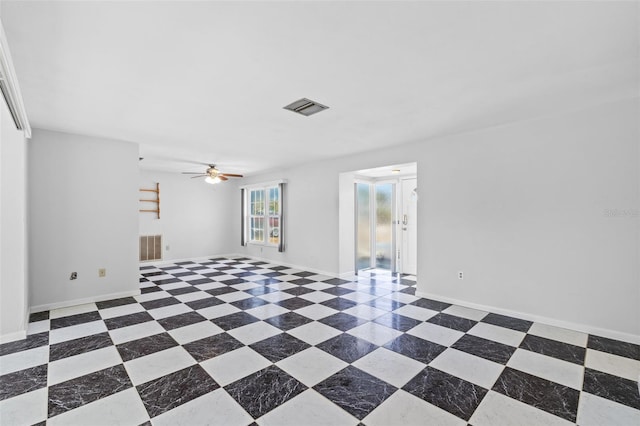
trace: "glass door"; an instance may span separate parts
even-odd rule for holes
[[[394,225],[396,216],[395,188],[397,184],[390,182],[373,183],[363,182],[357,182],[356,189],[356,271],[373,268],[387,270],[395,272],[396,268],[395,249],[395,236],[396,230]]]

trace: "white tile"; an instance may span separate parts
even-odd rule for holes
[[[307,278],[318,282],[325,281],[336,277],[332,276],[330,276],[321,274],[317,274],[317,275],[308,276]],[[325,284],[327,283],[322,283]]]
[[[268,302],[273,303],[280,301],[289,299],[294,297],[296,297],[288,293],[280,291],[276,291],[278,292],[273,292],[262,295],[256,296]]]
[[[578,390],[582,389],[584,370],[583,366],[522,349],[517,349],[507,363],[508,366],[533,375],[567,386]]]
[[[518,347],[527,333],[520,332],[503,327],[501,327],[486,323],[478,323],[467,332],[469,334],[515,347]]]
[[[438,314],[439,312],[428,309],[423,308],[413,305],[405,305],[393,311],[394,313],[416,319],[421,321],[425,321],[429,319]]]
[[[255,317],[263,320],[269,318],[289,312],[289,310],[285,308],[278,305],[273,304],[269,303],[271,304],[264,305],[246,310],[245,312]]]
[[[246,282],[242,283],[229,286],[238,290],[245,290],[259,287],[261,286],[252,282]]]
[[[281,283],[276,283],[267,285],[267,287],[268,287],[282,291],[285,290],[292,288],[297,287],[297,286],[288,282],[279,282]]]
[[[276,363],[277,366],[307,386],[311,387],[324,380],[349,365],[347,363],[315,347],[311,347],[294,355]]]
[[[145,310],[140,304],[136,303],[132,303],[126,305],[118,306],[101,310],[99,312],[102,319],[107,319],[122,316],[144,311]]]
[[[107,331],[104,321],[100,320],[57,329],[49,331],[49,344],[53,344],[99,333]]]
[[[542,337],[582,347],[586,347],[587,345],[588,334],[558,327],[538,323],[534,323],[529,330],[528,333]]]
[[[168,332],[180,345],[198,340],[224,332],[224,330],[216,325],[209,321],[205,321],[171,330]]]
[[[428,365],[437,369],[448,373],[465,380],[483,387],[486,389],[491,389],[504,369],[503,365],[451,348],[448,348]]]
[[[12,426],[15,425],[32,425],[38,423],[47,419],[47,413],[48,395],[47,388],[42,388],[37,390],[19,395],[11,398],[0,401],[0,425]]]
[[[470,319],[475,321],[479,321],[485,317],[489,312],[469,308],[456,305],[452,305],[441,312],[464,318]]]
[[[211,283],[198,284],[193,286],[203,291],[222,287],[225,287],[226,285],[219,282],[209,282]]]
[[[41,320],[43,321],[32,322],[28,324],[27,335],[31,335],[51,330],[50,329],[50,320]]]
[[[331,294],[320,291],[315,291],[299,296],[299,297],[304,299],[315,303],[319,303],[335,298],[336,296]]]
[[[89,303],[62,308],[60,308],[51,310],[49,315],[50,319],[54,319],[84,313],[95,311],[98,309],[95,303]]]
[[[156,292],[152,292],[134,296],[134,299],[139,303],[165,298],[172,297],[172,295],[171,294],[164,291],[154,291]]]
[[[425,365],[417,361],[384,348],[379,348],[374,351],[359,359],[352,364],[354,366],[389,383],[397,388],[401,388],[421,371],[425,368]]]
[[[136,386],[149,381],[182,369],[187,367],[196,363],[195,361],[186,350],[178,346],[128,361],[124,363],[125,367],[134,386]]]
[[[409,294],[398,292],[385,296],[393,300],[396,300],[402,303],[408,304],[418,300],[418,297]]]
[[[17,371],[22,370],[40,365],[47,364],[49,360],[49,345],[45,345],[37,348],[17,352],[0,357],[0,375],[8,374]]]
[[[201,309],[196,311],[198,313],[209,320],[220,317],[241,311],[236,307],[229,304],[220,304],[222,305],[217,305]]]
[[[351,425],[356,426],[360,421],[328,400],[312,389],[309,389],[266,414],[255,422],[260,426],[297,426],[301,425],[310,426]]]
[[[316,320],[332,315],[339,312],[336,310],[323,305],[316,304],[308,306],[295,310],[294,312],[307,317],[311,319]]]
[[[309,284],[303,286],[306,288],[308,288],[314,290],[321,290],[333,287],[335,286],[322,282],[316,282]]]
[[[117,365],[121,364],[122,360],[115,346],[110,346],[104,348],[50,362],[48,368],[48,385],[50,386],[79,377]]]
[[[463,336],[465,334],[459,331],[429,323],[422,323],[411,329],[406,333],[426,340],[446,346],[450,346]]]
[[[287,333],[312,345],[315,345],[341,334],[339,330],[321,323],[315,321],[287,331]]]
[[[640,361],[612,354],[606,353],[591,349],[587,349],[586,354],[585,367],[628,379],[636,382],[640,376]]]
[[[354,301],[358,303],[365,303],[370,301],[378,297],[370,294],[357,291],[354,292],[341,296],[342,298]]]
[[[115,345],[149,336],[164,333],[166,330],[155,321],[148,321],[143,323],[142,323],[120,328],[108,331]]]
[[[172,305],[166,306],[154,309],[148,310],[148,313],[156,320],[173,316],[193,311],[187,306],[183,304],[174,304]]]
[[[165,291],[172,290],[174,289],[188,287],[191,285],[185,282],[176,282],[174,283],[164,284],[160,287]]]
[[[381,346],[401,335],[402,333],[397,330],[374,323],[368,322],[357,327],[348,330],[347,333],[363,339],[375,344],[376,345]]]
[[[539,409],[511,398],[505,396],[493,391],[489,391],[476,410],[469,421],[469,423],[475,426],[538,426],[542,425],[549,426],[569,426],[574,424],[568,421]]]
[[[254,297],[253,295],[240,291],[235,291],[237,292],[233,292],[220,295],[216,296],[216,298],[217,298],[224,301],[228,303]]]
[[[227,333],[246,345],[249,345],[256,342],[281,333],[282,331],[264,322],[260,321],[230,330]]]
[[[388,313],[388,312],[371,306],[365,305],[357,305],[343,311],[344,313],[368,320],[372,320]]]
[[[363,423],[369,426],[414,425],[462,426],[466,426],[466,422],[455,416],[402,390],[399,390],[390,397],[363,419]]]
[[[199,363],[215,381],[223,387],[253,373],[269,366],[271,362],[249,347],[243,347],[235,350]]]
[[[195,292],[187,293],[179,295],[173,296],[178,300],[183,303],[199,300],[211,297],[211,295],[203,291],[197,291]]]
[[[46,425],[57,426],[71,426],[75,425],[82,426],[90,425],[95,426],[121,426],[145,423],[149,417],[139,396],[134,387],[98,400],[48,419]]]
[[[577,423],[581,426],[640,425],[640,410],[636,410],[630,407],[584,392],[582,392],[580,396],[577,419]]]
[[[205,425],[218,426],[237,425],[247,425],[253,421],[252,417],[223,389],[219,389],[192,400],[158,416],[153,418],[152,422],[154,426],[184,426]]]

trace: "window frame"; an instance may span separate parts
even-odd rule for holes
[[[243,219],[246,231],[246,243],[251,245],[269,247],[279,248],[282,240],[282,195],[280,185],[283,181],[278,181],[244,187],[246,200],[244,200],[247,209],[244,213]],[[252,221],[262,219],[262,240],[254,239],[255,229]],[[254,192],[255,194],[262,193],[261,209],[258,209],[253,197]],[[271,241],[271,234],[274,229],[278,229],[278,234],[276,243]],[[272,202],[276,202],[277,210],[272,210]],[[278,226],[271,226],[272,220],[277,221]],[[254,214],[260,210],[260,214]]]

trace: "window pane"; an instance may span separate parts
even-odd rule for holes
[[[392,249],[392,204],[393,184],[375,184],[376,200],[376,210],[375,214],[376,218],[376,239],[375,244],[376,268],[387,269],[391,269]]]
[[[370,184],[358,183],[357,188],[356,211],[357,209],[357,241],[356,266],[357,270],[365,269],[371,267],[371,228],[369,210],[370,212]]]
[[[268,214],[271,215],[279,215],[280,210],[279,203],[279,187],[269,188],[269,207]]]
[[[269,243],[278,245],[280,241],[280,228],[279,217],[270,217],[269,220]]]
[[[264,218],[258,217],[252,217],[250,221],[250,235],[252,241],[257,241],[264,242]]]
[[[259,216],[264,215],[264,190],[251,190],[251,199],[250,214],[253,216]]]

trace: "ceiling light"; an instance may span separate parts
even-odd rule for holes
[[[286,109],[297,113],[305,116],[309,116],[311,115],[329,108],[326,106],[314,101],[310,100],[306,98],[302,98],[284,107]]]
[[[217,176],[213,178],[209,176],[208,176],[205,178],[205,182],[211,184],[216,184],[221,182],[221,179]]]
[[[398,174],[400,173],[400,169],[394,169],[390,172],[394,174]]]

